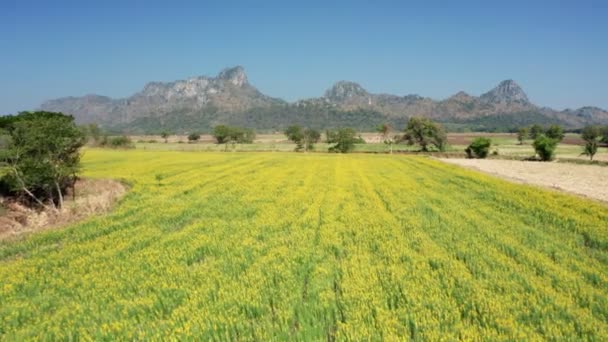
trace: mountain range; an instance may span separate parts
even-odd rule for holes
[[[217,124],[227,124],[254,128],[261,131],[272,131],[281,130],[292,123],[319,129],[339,127],[351,127],[363,130],[370,130],[382,123],[389,123],[398,128],[402,128],[410,116],[425,116],[443,123],[451,130],[465,129],[497,131],[512,130],[520,126],[532,124],[559,124],[567,128],[579,128],[589,124],[608,124],[608,111],[595,107],[585,107],[560,111],[534,105],[519,85],[513,80],[505,80],[489,91],[478,97],[462,92],[440,101],[415,95],[372,94],[355,82],[338,81],[320,97],[301,100],[291,103],[264,94],[250,84],[243,68],[238,66],[223,70],[215,77],[202,76],[171,82],[151,82],[145,85],[143,90],[127,98],[118,99],[97,95],[88,95],[80,97],[65,97],[44,102],[39,109],[72,114],[79,124],[96,123],[110,132],[137,133],[154,133],[163,130],[182,133],[195,131],[208,132]]]

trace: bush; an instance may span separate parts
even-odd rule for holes
[[[465,150],[467,154],[468,158],[486,158],[489,152],[491,145],[491,139],[483,137],[477,137],[473,141]]]
[[[244,144],[253,143],[256,136],[255,131],[251,129],[247,128],[234,127],[223,125],[217,125],[214,129],[212,134],[216,140],[218,144],[231,143],[239,143]]]
[[[335,131],[327,131],[327,142],[335,145],[329,148],[329,152],[348,153],[354,149],[354,145],[357,141],[356,133],[354,129],[350,128],[341,128]]]
[[[199,140],[200,138],[200,134],[196,132],[195,132],[188,134],[188,141],[190,142],[194,142]]]
[[[540,135],[534,140],[533,145],[537,155],[539,156],[542,161],[548,161],[553,160],[554,156],[555,149],[557,145],[558,141],[554,139],[548,137],[544,135]]]
[[[104,136],[101,140],[99,144],[99,146],[103,147],[116,148],[133,148],[134,146],[131,140],[128,136],[118,136],[112,137]]]

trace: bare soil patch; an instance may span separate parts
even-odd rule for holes
[[[0,197],[0,240],[12,238],[30,232],[58,227],[81,220],[87,217],[109,211],[115,202],[127,192],[127,186],[118,181],[105,179],[80,179],[75,186],[75,193],[66,194],[64,206],[61,210],[36,210],[15,202]]]
[[[484,172],[514,181],[529,184],[533,184],[564,191],[588,197],[606,202],[608,202],[608,167],[593,165],[582,165],[565,163],[547,162],[540,162],[509,160],[483,159],[439,159],[442,161],[454,164]]]

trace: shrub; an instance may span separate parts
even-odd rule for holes
[[[467,154],[468,158],[486,158],[489,152],[491,145],[491,139],[483,137],[477,137],[473,141],[465,150]]]
[[[255,131],[251,129],[247,128],[234,127],[223,125],[215,126],[212,134],[216,140],[218,144],[231,143],[253,143],[256,136]]]
[[[118,136],[112,137],[104,136],[101,140],[99,144],[101,147],[118,148],[134,148],[133,144],[131,140],[128,136]]]
[[[542,161],[548,161],[553,160],[554,156],[555,149],[557,145],[558,141],[544,135],[540,135],[534,140],[533,145],[536,153]]]
[[[188,135],[188,141],[190,142],[194,142],[199,140],[200,138],[200,134],[197,132],[193,132]]]
[[[329,152],[347,153],[353,150],[357,139],[355,130],[351,128],[341,128],[334,131],[327,131],[327,143],[335,144],[329,148]]]

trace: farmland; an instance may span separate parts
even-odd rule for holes
[[[187,136],[173,135],[168,138],[168,143],[164,143],[160,136],[135,136],[131,137],[138,149],[153,151],[211,151],[220,152],[225,150],[246,152],[259,151],[285,152],[294,150],[295,144],[287,140],[286,136],[281,133],[273,134],[259,134],[253,144],[217,144],[211,135],[203,135],[198,143],[187,143]],[[510,158],[521,159],[536,155],[530,139],[521,144],[517,141],[516,134],[508,133],[448,133],[448,140],[447,153],[464,155],[464,150],[475,137],[489,137],[492,141],[492,151],[498,154],[495,158]],[[588,160],[587,156],[581,155],[583,142],[579,134],[568,133],[556,149],[556,157],[560,160]],[[382,141],[378,133],[369,132],[360,134],[367,144],[355,144],[354,151],[362,153],[386,153],[388,148]],[[398,153],[400,152],[411,153],[419,150],[419,146],[411,146],[404,143],[394,144],[393,150]],[[600,147],[595,157],[596,161],[608,162],[608,147]],[[331,145],[321,142],[315,145],[315,151],[326,152]]]
[[[607,205],[526,185],[515,184],[424,157],[398,155],[192,152],[86,150],[83,158],[84,176],[92,178],[113,178],[125,181],[132,187],[113,212],[60,229],[35,234],[0,245],[0,340],[62,339],[105,340],[128,339],[269,340],[444,340],[473,340],[608,339],[608,209]]]

